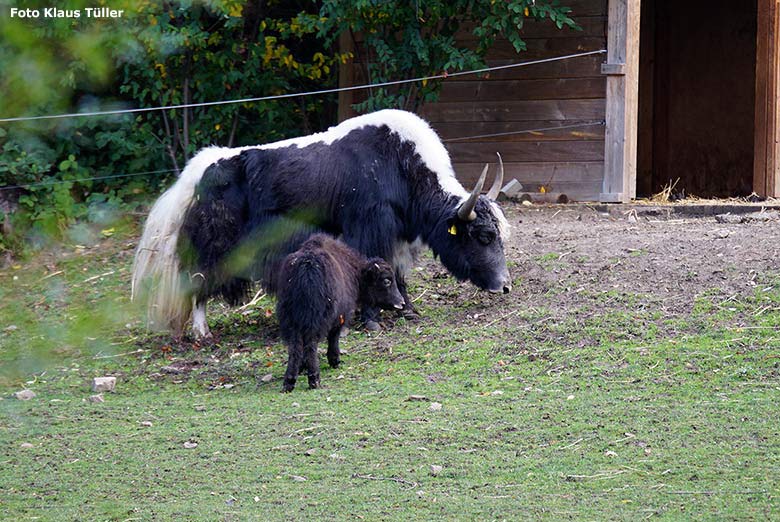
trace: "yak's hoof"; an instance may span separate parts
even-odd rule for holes
[[[415,321],[420,319],[421,315],[413,308],[405,308],[400,311],[400,315],[405,319],[409,321]]]
[[[333,359],[328,359],[328,363],[331,368],[338,368],[340,361],[339,359],[331,360]]]
[[[381,327],[379,323],[373,320],[367,320],[364,325],[366,330],[372,332],[378,331],[382,328]]]
[[[202,345],[211,345],[215,343],[214,335],[208,330],[201,332],[194,330],[193,333],[195,342],[196,342]]]

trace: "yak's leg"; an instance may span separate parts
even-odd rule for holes
[[[317,351],[317,343],[313,342],[304,347],[304,352],[303,356],[305,361],[305,365],[307,369],[309,388],[314,389],[320,387],[320,376],[319,359]]]
[[[328,346],[327,351],[327,357],[330,368],[337,368],[340,363],[340,351],[339,344],[341,332],[341,326],[339,325],[331,329],[327,337]]]
[[[302,342],[297,341],[288,346],[288,362],[286,371],[284,377],[283,392],[291,392],[294,388],[299,372],[304,362],[303,352],[304,348]]]
[[[368,306],[364,306],[361,310],[361,322],[365,325],[366,330],[371,331],[376,331],[380,330],[380,324],[379,326],[380,316],[380,309],[378,308]]]
[[[420,315],[414,306],[408,294],[407,286],[403,275],[396,272],[396,283],[400,293],[404,299],[404,305],[403,309],[399,311],[399,314],[408,320],[415,320],[420,318]]]
[[[192,328],[196,338],[199,340],[208,340],[213,337],[209,329],[206,318],[206,305],[207,301],[204,297],[203,299],[196,299],[195,305],[192,314]]]

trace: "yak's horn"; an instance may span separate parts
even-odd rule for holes
[[[467,200],[462,203],[457,212],[459,218],[464,221],[471,221],[475,220],[477,216],[474,210],[479,196],[482,190],[489,167],[490,166],[486,164],[476,185]]]
[[[502,160],[500,153],[497,152],[498,159],[499,165],[498,171],[495,179],[490,189],[487,194],[487,197],[492,200],[496,200],[503,186],[504,174],[504,168]]]

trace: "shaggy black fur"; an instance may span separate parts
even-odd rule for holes
[[[327,336],[328,343],[327,357],[331,367],[338,367],[340,357],[339,340],[342,325],[351,320],[357,305],[390,309],[403,307],[404,301],[396,286],[392,268],[381,258],[367,259],[343,243],[324,234],[315,234],[304,243],[299,250],[287,256],[281,265],[277,283],[277,313],[282,337],[288,348],[288,364],[284,379],[283,392],[289,392],[293,390],[299,372],[306,368],[310,388],[317,388],[320,383],[319,359],[317,353],[317,344]]]
[[[200,302],[219,293],[232,303],[244,297],[250,280],[259,279],[272,293],[280,260],[299,246],[309,234],[319,231],[341,236],[344,242],[365,256],[382,258],[392,263],[399,245],[419,239],[428,244],[450,272],[460,280],[468,279],[481,288],[493,291],[508,291],[509,278],[497,221],[486,198],[481,196],[476,207],[477,220],[465,222],[456,217],[460,198],[441,190],[435,173],[429,170],[411,143],[403,140],[387,126],[367,126],[355,130],[330,144],[319,142],[300,148],[294,146],[266,149],[249,149],[232,158],[219,161],[207,169],[197,189],[197,199],[188,209],[180,245],[184,267],[196,283],[194,293]],[[408,297],[403,275],[397,270],[396,277],[402,296]],[[203,274],[203,283],[192,275]],[[375,312],[368,308],[369,318]]]

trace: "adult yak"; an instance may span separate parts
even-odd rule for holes
[[[260,280],[268,291],[273,292],[280,261],[314,232],[323,231],[337,236],[367,257],[384,257],[396,269],[398,286],[407,303],[406,312],[414,313],[403,280],[421,246],[428,245],[453,275],[492,292],[510,292],[511,286],[502,245],[510,230],[504,216],[494,201],[503,180],[502,165],[487,196],[480,196],[487,172],[487,166],[471,194],[456,180],[448,153],[435,132],[418,115],[398,110],[384,110],[347,120],[325,132],[259,146],[204,149],[191,159],[175,184],[160,197],[150,212],[135,257],[132,280],[133,298],[144,292],[148,301],[150,325],[181,331],[192,313],[194,334],[202,338],[210,335],[206,321],[206,302],[210,296],[221,295],[234,305],[245,297],[252,280]],[[376,317],[376,310],[362,311],[369,322]]]

